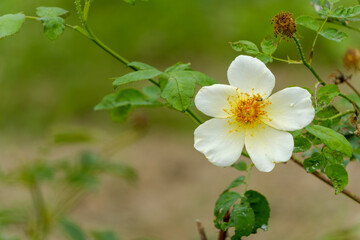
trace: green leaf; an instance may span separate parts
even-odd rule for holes
[[[63,32],[65,28],[65,21],[63,18],[59,17],[42,17],[40,19],[44,27],[44,31],[46,36],[51,40],[54,40],[58,38]]]
[[[316,31],[318,31],[320,26],[319,25],[318,23],[313,17],[309,16],[301,16],[297,18],[296,19],[296,23],[297,25],[301,25],[309,29]]]
[[[203,73],[196,71],[186,71],[186,74],[192,75],[192,76],[195,80],[198,85],[203,86],[209,86],[217,83],[218,82],[214,79],[210,77]]]
[[[312,145],[310,141],[304,137],[300,136],[298,136],[294,138],[294,148],[293,152],[304,152],[311,148]]]
[[[230,185],[229,185],[227,189],[224,190],[224,193],[228,191],[232,188],[233,188],[237,187],[243,184],[245,179],[245,177],[243,176],[241,176],[232,181]]]
[[[201,86],[207,86],[212,85],[217,83],[217,81],[203,73],[186,69],[179,65],[179,66],[170,71],[166,70],[164,71],[169,73],[170,74],[165,73],[160,76],[160,85],[163,85],[162,88],[163,89],[171,75],[181,75],[184,77],[191,78],[195,80],[196,84],[200,85]],[[177,73],[177,72],[181,72],[182,73]]]
[[[264,39],[261,43],[261,48],[264,54],[269,55],[271,56],[276,50],[277,49],[277,45],[273,40],[272,38],[268,38]]]
[[[352,148],[350,144],[343,135],[340,134],[329,128],[317,125],[310,125],[304,128],[313,135],[317,137],[327,146],[331,149],[334,150],[344,153],[346,156],[351,157],[352,153]]]
[[[105,172],[122,178],[128,181],[134,181],[138,179],[138,176],[135,170],[131,167],[130,166],[118,163],[110,163],[106,162],[101,166],[101,170],[105,171]]]
[[[329,163],[334,164],[344,164],[344,155],[337,151],[329,149],[331,148],[325,147],[322,150],[322,152],[324,156],[328,161]]]
[[[155,101],[159,99],[161,94],[161,89],[159,87],[155,86],[147,86],[143,88],[143,92],[149,100]]]
[[[335,189],[335,194],[339,194],[346,186],[348,183],[348,175],[346,170],[344,167],[344,166],[337,164],[333,164],[328,166],[327,165],[325,172],[326,174],[333,184]]]
[[[49,180],[53,179],[54,175],[54,171],[53,167],[48,164],[47,163],[42,161],[38,161],[38,162],[32,164],[24,167],[21,170],[20,175],[21,173],[20,179],[26,184],[34,185],[32,184],[37,183],[38,183],[42,181]]]
[[[169,73],[173,72],[182,71],[193,70],[190,67],[191,63],[185,63],[185,64],[181,62],[177,62],[177,63],[172,66],[171,66],[165,70],[165,73]]]
[[[251,190],[247,190],[244,195],[247,197],[247,200],[250,204],[251,209],[252,208],[255,215],[255,224],[252,232],[255,233],[259,227],[265,231],[267,231],[268,227],[268,222],[270,215],[270,209],[269,204],[267,200],[263,195],[258,192]]]
[[[195,84],[196,80],[193,75],[187,71],[181,71],[177,72],[172,72],[169,79],[166,84],[162,92],[161,97],[167,100],[170,105],[177,110],[181,111],[185,111],[189,107],[191,103],[191,99],[194,95],[195,91]]]
[[[21,28],[25,20],[25,15],[21,13],[17,13],[19,14],[10,14],[4,15],[0,17],[0,39],[10,36],[18,32]]]
[[[246,197],[243,197],[241,203],[237,204],[234,205],[230,216],[231,216],[230,221],[230,227],[235,227],[235,236],[239,238],[243,236],[249,236],[252,232],[255,226],[255,216],[254,212],[249,203]]]
[[[341,6],[336,8],[332,10],[331,11],[329,16],[335,18],[345,19],[349,18],[354,17],[360,14],[360,5],[355,5],[357,6],[349,7],[345,7]]]
[[[340,92],[338,86],[336,85],[329,84],[327,85],[322,87],[318,90],[317,94],[317,98],[318,104],[323,105],[329,105],[331,101],[334,97],[338,96]]]
[[[270,63],[268,62],[273,62],[273,60],[271,56],[264,54],[260,54],[255,57],[260,60],[265,64]]]
[[[327,28],[318,33],[322,36],[330,40],[337,41],[335,42],[340,42],[349,36],[345,33],[338,30],[334,28]]]
[[[216,202],[214,210],[214,214],[216,218],[214,221],[215,227],[219,229],[220,229],[221,224],[226,213],[235,202],[240,198],[240,194],[235,192],[227,192],[220,195]]]
[[[352,146],[353,150],[353,155],[351,159],[358,159],[356,160],[360,161],[360,148],[359,137],[356,136],[352,134],[349,134],[345,136],[348,140]]]
[[[320,9],[316,12],[320,15],[321,15],[325,17],[329,15],[330,15],[330,9],[328,8],[322,8]]]
[[[64,232],[68,239],[73,240],[85,240],[87,239],[85,234],[81,228],[78,225],[71,221],[65,219],[61,219],[59,222],[61,228],[63,232]]]
[[[330,6],[331,6],[329,2],[325,0],[310,0],[311,3],[314,7],[317,13],[318,12],[320,12],[318,11],[325,7],[326,8],[330,8]]]
[[[321,169],[325,164],[325,159],[323,155],[318,152],[314,152],[309,158],[305,159],[303,165],[304,165],[304,169],[308,172],[311,173],[317,170],[317,169]]]
[[[95,240],[116,240],[118,239],[115,234],[114,232],[110,231],[102,231],[100,232],[92,232],[92,235]]]
[[[232,167],[233,167],[238,170],[241,171],[245,171],[247,170],[247,166],[245,162],[246,161],[239,161],[239,162],[232,165]]]
[[[68,16],[69,15],[69,11],[63,9],[58,7],[38,7],[36,13],[36,15],[42,18],[43,17],[60,17],[64,18]]]
[[[168,82],[169,78],[170,78],[170,74],[166,73],[162,73],[159,77],[158,80],[159,78],[160,89],[163,90],[164,90],[165,87]]]
[[[240,52],[244,52],[247,54],[251,55],[255,55],[259,54],[259,50],[257,46],[252,42],[245,40],[241,40],[237,42],[230,42],[231,47],[236,51]]]
[[[146,70],[141,70],[129,73],[123,76],[114,79],[113,84],[114,88],[115,88],[121,85],[137,81],[140,81],[150,79],[155,77],[161,74],[162,72],[156,69],[144,69]]]
[[[333,106],[332,105],[325,107],[320,109],[322,110],[316,112],[316,117],[321,118],[329,118],[339,113],[339,111]],[[322,102],[324,99],[323,97]]]
[[[128,105],[122,106],[111,109],[111,114],[110,114],[112,121],[120,123],[125,123],[128,117],[132,111],[133,109],[131,105],[130,104]]]
[[[298,136],[302,133],[302,129],[298,130],[297,130],[289,132],[290,133],[291,133],[294,138]]]
[[[156,107],[161,105],[161,103],[148,100],[145,95],[139,91],[135,89],[124,89],[114,93],[105,96],[99,104],[95,106],[94,110],[100,110],[117,108],[117,107],[129,105],[134,106]]]
[[[139,62],[133,61],[135,62],[130,62],[128,65],[128,67],[133,67],[139,70],[143,70],[156,69],[156,68],[152,66],[145,63]]]
[[[313,122],[315,124],[321,125],[329,128],[333,128],[335,131],[334,127],[337,128],[341,126],[338,124],[341,118],[329,119],[331,117],[339,113],[339,111],[332,105],[328,105],[325,107],[324,107],[320,104],[318,104],[316,108],[316,117]]]

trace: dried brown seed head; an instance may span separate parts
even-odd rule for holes
[[[292,13],[288,12],[282,12],[272,17],[271,22],[274,26],[274,34],[276,38],[279,34],[285,41],[288,38],[292,38],[296,32],[297,31],[296,26],[295,20]]]

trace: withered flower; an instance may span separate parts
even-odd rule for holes
[[[332,79],[335,84],[338,85],[348,81],[349,80],[351,80],[352,76],[352,74],[348,75],[345,75],[342,71],[338,70],[337,69],[337,74],[336,72],[329,75],[329,78]]]
[[[343,61],[343,65],[344,65],[346,69],[350,70],[352,69],[357,72],[360,68],[359,69],[360,59],[360,53],[358,49],[354,48],[349,48],[346,52],[342,59]]]
[[[282,38],[282,39],[286,40],[286,38],[292,38],[296,32],[297,31],[296,26],[295,20],[292,13],[288,12],[282,12],[272,17],[271,22],[274,26],[274,34],[276,38],[279,34]]]

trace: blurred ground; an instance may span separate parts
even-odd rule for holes
[[[192,239],[199,239],[196,228],[195,219],[200,219],[203,223],[210,239],[216,239],[217,232],[212,226],[214,203],[221,191],[235,178],[239,176],[240,172],[230,168],[223,169],[213,166],[200,154],[193,149],[191,136],[176,135],[170,132],[157,131],[151,133],[122,153],[139,172],[140,180],[136,187],[132,187],[112,181],[106,181],[105,187],[97,193],[81,202],[74,215],[80,222],[84,222],[88,228],[97,228],[104,226],[116,229],[124,239],[130,239],[141,236],[147,236],[156,239],[171,239],[175,240]],[[259,191],[267,197],[271,207],[271,216],[268,232],[263,232],[245,239],[262,239],[266,240],[285,239],[290,240],[317,239],[326,233],[352,226],[360,223],[359,206],[353,201],[342,195],[335,196],[333,189],[307,173],[292,162],[285,164],[278,164],[272,173],[262,173],[254,169],[252,174],[249,188]],[[360,167],[358,163],[354,163],[349,166],[349,188],[358,193],[360,192],[359,175]]]
[[[213,206],[219,194],[231,181],[243,173],[231,168],[219,168],[212,165],[199,153],[192,147],[193,141],[191,132],[189,128],[182,133],[172,130],[153,127],[148,134],[130,146],[119,151],[112,159],[124,161],[135,167],[139,175],[139,181],[134,185],[125,182],[112,177],[105,177],[98,189],[85,196],[73,209],[70,217],[87,230],[99,230],[110,229],[115,230],[122,239],[137,239],[141,237],[160,240],[171,239],[175,240],[194,239],[199,239],[195,223],[195,219],[200,219],[204,225],[209,239],[216,239],[217,232],[213,227]],[[278,239],[297,240],[310,239],[319,240],[324,234],[352,227],[360,223],[360,216],[357,204],[343,195],[334,196],[334,190],[291,162],[284,164],[278,164],[271,173],[262,173],[253,168],[249,188],[259,191],[267,197],[271,207],[271,215],[268,232],[259,230],[259,234],[244,239],[254,239],[273,240]],[[20,187],[7,187],[1,186],[0,195],[7,197],[0,200],[2,207],[19,206],[27,206],[30,200],[28,194]],[[19,148],[9,147],[5,150],[1,149],[1,158],[4,167],[9,167],[20,162],[25,163],[31,156],[36,155],[35,146],[31,148],[24,147],[20,153]],[[358,184],[360,177],[358,173],[360,169],[358,162],[349,164],[349,183],[348,188],[356,193],[360,193],[360,188]],[[65,156],[84,148],[95,148],[81,145],[70,148],[61,148],[53,153],[58,157]],[[116,131],[109,131],[107,138],[118,137]],[[102,128],[103,134],[107,131]],[[17,163],[10,161],[16,159]],[[358,238],[345,238],[351,240]],[[49,200],[54,198],[50,195]]]

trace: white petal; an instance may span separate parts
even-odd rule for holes
[[[217,166],[224,167],[232,165],[240,156],[244,145],[245,131],[236,131],[229,133],[231,129],[226,119],[218,119],[214,118],[207,121],[201,125],[195,130],[194,134],[195,136],[194,141],[195,139],[194,148],[203,153],[207,157],[210,162]]]
[[[253,129],[247,129],[245,139],[245,146],[248,153],[251,159],[255,166],[259,171],[266,172],[270,172],[274,167],[276,163],[281,162],[285,162],[289,160],[292,154],[294,146],[293,138],[291,134],[283,131],[277,130],[264,124],[260,124]]]
[[[310,93],[306,90],[302,88],[297,87],[293,87],[284,89],[274,94],[267,99],[272,103],[266,107],[267,115],[269,119],[263,119],[264,123],[279,130],[292,131],[304,128],[306,126],[311,123],[315,115],[315,111],[312,105],[311,97]]]
[[[220,118],[225,118],[229,115],[222,109],[229,109],[230,106],[227,100],[228,96],[232,96],[236,95],[236,88],[228,85],[218,84],[214,84],[214,85],[203,87],[200,89],[195,98],[195,104],[198,109],[205,114],[209,116]]]
[[[269,97],[274,87],[275,83],[275,78],[271,71],[267,68],[265,64],[258,59],[250,56],[240,55],[232,62],[227,72],[228,78],[230,85],[237,87],[241,92],[252,93],[253,88],[255,94],[259,93],[260,95],[264,95],[263,98]]]

